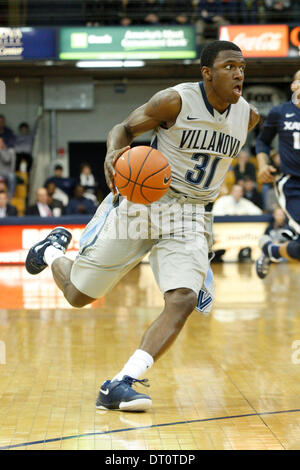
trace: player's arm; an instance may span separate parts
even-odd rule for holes
[[[260,151],[262,152],[257,153],[258,169],[258,182],[265,183],[272,182],[275,180],[273,174],[276,169],[271,165],[269,165],[269,155],[264,151]],[[260,116],[257,110],[254,106],[250,104],[250,115],[249,119],[248,132],[250,132],[258,123],[260,119]],[[263,138],[267,138],[265,134]],[[267,147],[260,147],[266,149],[266,148]],[[270,149],[268,149],[268,153],[269,152]]]
[[[277,132],[277,128],[278,114],[277,110],[273,108],[268,115],[260,133],[259,134],[256,141],[256,148],[258,167],[258,181],[261,183],[273,183],[275,180],[275,175],[274,175],[277,171],[275,167],[269,163],[270,145]]]
[[[258,123],[260,119],[260,116],[256,108],[251,104],[250,105],[250,112],[248,128],[248,132],[250,132]]]
[[[124,152],[130,148],[130,144],[137,136],[161,126],[170,127],[175,121],[181,109],[181,97],[175,90],[167,89],[157,93],[146,103],[132,112],[125,120],[112,128],[108,135],[107,144],[107,151],[104,166],[106,181],[111,191],[115,194],[116,190],[114,183],[114,166],[117,160]]]

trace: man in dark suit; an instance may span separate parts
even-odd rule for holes
[[[18,215],[16,207],[8,203],[8,197],[7,192],[3,191],[1,192],[0,193],[0,217],[16,216]]]
[[[60,216],[64,214],[65,210],[65,208],[61,200],[57,199],[55,196],[56,190],[56,186],[54,182],[48,182],[46,188],[48,196],[48,204],[52,211],[54,217],[55,216]]]
[[[96,207],[92,200],[87,198],[83,196],[84,192],[84,188],[83,186],[78,184],[75,188],[74,191],[74,197],[70,200],[68,205],[66,208],[66,215],[71,215],[90,214],[94,214],[96,210]]]
[[[44,188],[39,188],[36,193],[36,202],[34,205],[30,206],[26,209],[25,215],[37,216],[44,217],[51,217],[53,214],[51,209],[48,204],[48,194],[46,189]]]

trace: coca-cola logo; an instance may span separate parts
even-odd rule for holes
[[[289,30],[287,25],[248,25],[244,26],[236,25],[231,26],[224,26],[220,27],[220,32],[219,39],[222,40],[232,41],[240,47],[245,57],[283,57],[287,56],[289,48]]]
[[[261,34],[257,36],[249,36],[245,33],[241,33],[234,37],[233,42],[238,45],[242,49],[248,51],[276,51],[280,48],[282,39],[282,33],[277,33],[267,32]]]

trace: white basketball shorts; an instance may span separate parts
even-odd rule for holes
[[[206,288],[204,283],[209,269],[209,261],[208,254],[212,248],[212,213],[206,211],[203,203],[196,202],[183,195],[177,194],[170,189],[158,202],[146,206],[134,204],[119,196],[115,197],[110,193],[101,204],[96,213],[86,227],[81,237],[79,254],[75,260],[71,272],[71,282],[81,292],[95,299],[105,295],[121,278],[141,261],[146,254],[150,252],[149,260],[157,283],[162,293],[177,288],[190,288],[198,295],[201,288]]]

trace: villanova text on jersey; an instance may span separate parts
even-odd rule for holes
[[[241,144],[240,140],[230,135],[226,135],[225,133],[216,131],[204,130],[183,130],[180,144],[178,148],[184,149],[205,150],[211,152],[215,152],[233,158],[238,155]]]
[[[195,83],[182,83],[172,88],[181,96],[181,109],[174,124],[169,128],[160,127],[156,130],[152,145],[162,152],[169,161],[172,171],[172,179],[171,188],[180,193],[204,203],[212,202],[217,196],[222,183],[233,159],[237,156],[245,142],[247,137],[250,113],[250,106],[242,97],[234,104],[228,106],[222,114],[211,106],[207,99],[203,83],[193,82]]]

